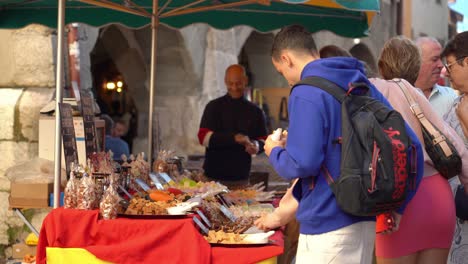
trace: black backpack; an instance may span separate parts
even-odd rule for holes
[[[332,82],[320,77],[307,77],[294,86],[305,84],[319,88],[330,94],[342,104],[342,136],[333,142],[342,145],[341,162],[340,166],[341,174],[335,182],[326,167],[322,166],[325,177],[334,194],[338,204],[342,210],[350,214],[360,216],[371,216],[398,209],[403,203],[410,188],[414,188],[414,183],[416,172],[416,155],[415,150],[407,133],[404,120],[399,112],[390,109],[380,101],[369,96],[369,86],[365,83],[357,83],[351,84],[348,93]]]

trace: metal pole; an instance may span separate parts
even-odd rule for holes
[[[27,226],[37,237],[39,237],[39,233],[35,228],[26,218],[23,214],[20,209],[17,208],[13,208],[14,212],[16,212],[16,213]]]
[[[60,204],[60,195],[61,173],[61,161],[62,139],[60,117],[59,105],[62,101],[62,93],[63,73],[62,75],[63,67],[63,50],[64,30],[65,4],[65,0],[58,0],[58,9],[57,32],[57,60],[56,75],[56,98],[55,113],[56,117],[55,132],[55,138],[54,179],[54,208],[58,208]]]
[[[151,42],[152,40],[151,51],[151,57],[150,80],[150,94],[149,107],[148,130],[148,161],[150,164],[150,171],[152,167],[153,147],[153,121],[154,101],[154,97],[156,82],[156,63],[157,41],[157,31],[159,23],[159,17],[157,16],[158,6],[158,0],[153,0],[153,14],[151,22],[151,27],[152,35]]]

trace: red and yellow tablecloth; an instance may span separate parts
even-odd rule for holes
[[[191,218],[175,219],[132,219],[120,218],[112,220],[105,220],[99,219],[99,214],[97,210],[90,211],[60,208],[51,211],[44,221],[40,233],[37,254],[37,263],[46,263],[47,259],[46,248],[49,248],[48,253],[58,251],[50,248],[77,248],[86,250],[100,260],[115,263],[233,263],[237,264],[248,263],[256,263],[283,254],[283,244],[282,234],[278,233],[272,237],[276,244],[254,247],[211,247],[196,229]],[[67,254],[77,253],[72,250],[67,252]]]

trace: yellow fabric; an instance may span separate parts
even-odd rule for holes
[[[307,2],[304,4],[309,5],[320,6],[324,7],[335,8],[341,9],[342,7],[342,6],[331,0],[311,0]]]
[[[306,2],[303,4],[309,5],[325,7],[329,8],[333,8],[342,9],[343,7],[335,2],[331,0],[310,0]],[[370,28],[372,21],[375,16],[376,12],[365,12],[367,17],[367,23]]]
[[[112,262],[103,261],[99,259],[92,254],[86,250],[81,248],[68,248],[46,247],[46,254],[47,264],[61,264],[65,263],[70,264],[112,264]],[[261,261],[256,264],[277,264],[277,257],[272,257],[272,258]]]
[[[36,246],[38,243],[38,238],[36,234],[32,233],[31,233],[26,237],[25,242],[26,244],[32,246]]]
[[[62,263],[71,264],[113,264],[110,262],[104,261],[97,258],[92,254],[86,250],[81,248],[68,248],[46,247],[46,258],[48,264],[64,264]]]
[[[258,262],[257,264],[277,264],[277,257],[273,257],[268,259]]]

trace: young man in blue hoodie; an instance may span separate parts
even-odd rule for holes
[[[299,204],[296,217],[300,224],[300,235],[296,259],[296,263],[371,263],[375,237],[375,217],[360,217],[348,214],[340,209],[330,188],[320,170],[321,166],[325,165],[335,180],[340,174],[341,146],[332,142],[341,135],[341,104],[331,95],[320,89],[304,85],[295,87],[289,98],[289,128],[287,137],[275,142],[270,135],[265,144],[265,152],[269,157],[271,164],[282,177],[289,180],[300,178],[292,191]],[[348,87],[348,83],[363,82],[369,84],[371,96],[390,106],[384,97],[370,84],[365,75],[363,65],[357,59],[340,57],[320,59],[313,38],[303,26],[293,25],[284,28],[275,36],[272,49],[272,61],[275,68],[288,82],[290,86],[309,76],[318,76],[329,80],[342,87]],[[422,155],[420,143],[412,130],[408,131],[417,149],[418,159],[418,181],[422,174]],[[414,193],[410,193],[405,204],[411,199]],[[398,212],[403,211],[404,205]]]

